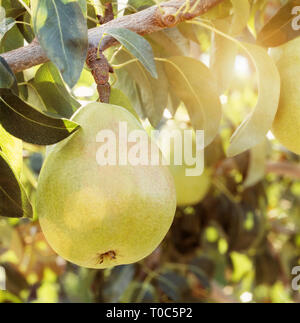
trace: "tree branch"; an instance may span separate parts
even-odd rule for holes
[[[295,179],[300,179],[300,166],[297,164],[296,164],[289,162],[268,162],[266,168],[267,172],[276,174],[280,176],[286,176]]]
[[[116,40],[109,36],[102,37],[102,36],[108,28],[127,28],[141,35],[149,34],[163,29],[173,27],[183,21],[192,19],[203,14],[213,7],[225,0],[191,0],[190,5],[191,9],[196,2],[198,3],[193,11],[184,13],[184,8],[175,16],[178,10],[185,2],[185,0],[172,0],[160,5],[163,11],[163,14],[157,6],[153,6],[144,10],[131,15],[124,16],[97,27],[89,30],[89,47],[98,47],[99,42],[101,41],[100,50],[104,50],[116,44]],[[27,46],[5,53],[1,55],[7,62],[15,73],[20,72],[31,67],[47,62],[49,60],[41,47],[37,41],[34,41]]]

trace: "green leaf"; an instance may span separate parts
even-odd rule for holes
[[[159,46],[160,52],[160,57],[179,56],[184,56],[187,52],[187,39],[182,35],[178,29],[174,27],[168,29],[153,33],[146,37],[153,47],[153,45]]]
[[[78,126],[77,124],[69,120],[50,116],[40,112],[16,96],[7,93],[0,98],[0,121],[5,130],[14,136],[32,144],[45,145],[49,145],[54,144],[64,139],[77,130]]]
[[[22,169],[23,159],[23,145],[21,140],[16,138],[12,136],[0,125],[0,149],[6,156],[10,162],[10,165],[15,172],[16,172],[19,177],[20,174]]]
[[[294,7],[300,6],[300,0],[291,0],[277,12],[275,16],[271,18],[265,26],[261,30],[257,37],[257,43],[264,46],[269,47],[274,47],[279,46],[290,40],[291,40],[299,36],[299,30],[293,29],[293,21],[296,17],[295,13],[292,11]]]
[[[39,68],[32,83],[32,84],[36,89],[38,93],[40,98],[43,100],[44,104],[49,112],[56,113],[66,118],[70,118],[73,114],[80,106],[79,102],[76,101],[71,95],[65,86],[58,71],[54,65],[50,61]]]
[[[17,25],[18,28],[28,43],[31,43],[35,37],[35,35],[33,29],[31,25],[31,15],[26,11],[22,14],[24,15],[19,16],[17,20],[20,22]]]
[[[79,3],[71,0],[35,0],[32,2],[33,12],[33,24],[35,33],[37,36],[40,44],[45,51],[50,60],[54,62],[60,71],[64,80],[71,88],[75,85],[79,78],[85,62],[88,46],[88,42],[87,23]]]
[[[159,123],[162,117],[164,109],[166,108],[168,99],[168,85],[164,70],[162,64],[157,64],[158,79],[154,79],[144,68],[139,62],[134,62],[124,68],[136,83],[138,87],[141,94],[142,110],[143,116],[147,117],[151,123],[155,127]],[[124,51],[121,51],[116,58],[117,61],[122,63],[132,59],[132,56],[128,53]]]
[[[179,302],[185,299],[185,297],[191,293],[190,287],[187,280],[185,276],[174,271],[166,271],[157,277],[158,283],[159,288],[172,300],[176,302]]]
[[[122,107],[126,109],[132,114],[136,117],[136,118],[140,123],[140,120],[129,99],[121,90],[116,88],[112,88],[111,90],[110,99],[109,103],[115,105]]]
[[[0,56],[0,89],[11,89],[13,93],[18,94],[18,87],[16,78],[14,74],[7,63],[4,58]]]
[[[278,108],[280,93],[280,76],[277,68],[274,62],[268,54],[266,50],[255,45],[249,44],[244,44],[244,49],[245,48],[255,64],[258,77],[258,91],[259,93],[257,105],[235,132],[231,139],[231,143],[226,154],[229,156],[233,156],[241,153],[259,144],[264,140],[266,135],[271,128]]]
[[[17,218],[25,216],[28,217],[32,217],[32,208],[29,201],[24,189],[18,178],[16,174],[9,164],[9,162],[5,154],[1,150],[0,155],[0,216]]]
[[[135,272],[135,266],[131,264],[132,265],[126,265],[114,267],[111,272],[110,275],[104,284],[102,288],[103,290],[103,295],[105,299],[105,301],[110,302],[118,302],[128,286],[132,280]]]
[[[6,18],[6,12],[4,8],[0,6],[0,41],[9,30],[15,25],[15,21],[14,19],[10,17]]]
[[[78,2],[85,17],[87,14],[87,1],[85,0],[78,0]]]
[[[123,70],[115,70],[116,76],[117,74],[118,79],[115,85],[115,88],[120,89],[129,99],[135,111],[136,111],[140,118],[145,118],[145,115],[143,109],[140,95],[139,90],[136,83],[129,74],[126,70],[122,69]]]
[[[158,76],[154,59],[153,51],[151,46],[147,40],[141,36],[127,29],[123,28],[108,28],[105,32],[113,37],[117,40],[133,55],[138,59],[149,72],[153,78],[158,78]]]
[[[24,38],[23,36],[16,25],[14,25],[8,32],[7,31],[1,41],[0,51],[1,53],[6,52],[22,47],[24,44]]]
[[[242,185],[246,188],[250,187],[255,185],[263,179],[265,175],[266,161],[267,153],[268,149],[267,140],[265,139],[264,141],[255,147],[251,149],[250,154],[250,159],[246,177]]]
[[[176,96],[183,101],[188,111],[192,125],[195,130],[204,130],[205,138],[205,145],[210,144],[218,133],[222,114],[216,82],[210,71],[204,64],[197,60],[189,57],[179,56],[175,57],[170,57],[165,63],[165,69],[168,77],[169,83]]]

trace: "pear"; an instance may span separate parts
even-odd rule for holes
[[[300,37],[294,39],[279,47],[271,49],[270,53],[276,63],[280,73],[281,79],[281,95],[277,114],[273,124],[272,131],[277,140],[284,146],[291,151],[297,154],[300,154],[300,87],[298,81],[300,73]]]
[[[176,207],[176,194],[173,179],[167,167],[160,165],[138,165],[126,164],[106,165],[97,159],[97,153],[101,145],[96,139],[101,129],[116,134],[117,146],[120,139],[119,122],[127,123],[128,132],[136,130],[145,132],[141,125],[132,114],[122,107],[100,103],[93,103],[79,109],[71,119],[82,127],[69,137],[52,148],[44,164],[38,181],[37,200],[36,209],[42,230],[51,247],[61,256],[67,260],[80,266],[91,268],[106,268],[136,262],[147,256],[158,247],[168,231],[172,223]],[[147,134],[148,144],[153,144]]]
[[[161,134],[158,140],[159,146],[162,152],[166,159],[170,155],[170,163],[169,167],[170,171],[173,176],[175,184],[177,200],[177,206],[190,206],[195,205],[201,202],[207,194],[211,187],[212,180],[211,179],[212,175],[212,171],[207,167],[202,174],[198,176],[187,176],[186,170],[189,168],[195,167],[194,165],[190,166],[183,162],[182,165],[176,165],[174,159],[175,149],[174,142],[170,145],[166,145],[166,141],[163,140],[163,131],[180,130],[182,138],[184,138],[184,130],[193,130],[186,123],[178,120],[169,120],[166,124],[161,130]],[[196,144],[195,137],[194,135],[192,145],[194,154],[196,150]],[[184,152],[184,139],[182,145],[182,152]],[[184,161],[184,156],[182,156],[182,160]]]

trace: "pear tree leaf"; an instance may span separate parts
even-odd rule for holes
[[[117,81],[113,88],[115,88],[119,89],[127,96],[131,103],[134,109],[140,118],[145,118],[145,115],[143,110],[142,103],[139,90],[137,84],[126,70],[122,69],[123,70],[115,70],[115,72],[117,76]]]
[[[20,174],[22,169],[23,159],[23,145],[21,140],[12,136],[0,125],[0,150],[5,154],[7,158],[10,162],[10,165],[15,172],[16,172],[19,177]]]
[[[78,2],[85,17],[87,14],[87,1],[85,0],[78,0]]]
[[[167,270],[159,276],[157,277],[158,283],[159,288],[172,300],[176,302],[179,302],[183,300],[191,292],[190,287],[185,276],[174,271],[171,271]]]
[[[124,68],[137,84],[141,95],[142,109],[142,116],[146,116],[154,127],[159,123],[162,117],[164,109],[166,108],[168,99],[168,84],[164,69],[163,64],[157,64],[158,79],[154,79],[145,69],[139,62],[134,62]],[[132,56],[128,53],[124,51],[120,51],[116,58],[118,62],[122,63],[132,59]]]
[[[234,36],[236,36],[240,34],[247,27],[247,23],[250,16],[250,5],[248,0],[231,0],[233,8],[233,15],[232,19],[229,33]]]
[[[9,164],[9,161],[5,154],[0,150],[0,216],[17,218],[24,217],[32,217],[32,207],[29,201],[25,191],[16,174]]]
[[[268,148],[268,141],[265,139],[264,141],[250,150],[250,159],[246,177],[243,183],[244,188],[247,188],[255,185],[263,179],[265,175],[266,164],[266,160]]]
[[[0,56],[0,89],[11,89],[11,90],[14,94],[18,95],[18,87],[16,78],[14,74],[7,63],[4,58]]]
[[[169,83],[173,91],[179,99],[183,101],[189,114],[192,125],[195,130],[204,130],[206,146],[210,144],[218,133],[222,114],[220,102],[216,82],[210,70],[201,62],[193,58],[181,56],[174,57],[169,57],[165,63],[165,68]]]
[[[232,9],[232,5],[231,0],[226,0],[224,1],[223,1],[219,4],[213,7],[206,12],[202,17],[205,19],[213,20],[222,19],[229,16]]]
[[[123,28],[108,28],[105,32],[120,42],[132,55],[136,57],[151,75],[151,76],[157,80],[158,76],[154,59],[153,51],[151,46],[147,40],[141,36],[127,29]]]
[[[15,24],[16,23],[14,19],[11,17],[6,18],[6,12],[5,8],[4,8],[0,6],[0,41],[4,36]]]
[[[128,97],[119,89],[115,88],[112,88],[111,90],[110,99],[109,103],[115,105],[125,108],[127,110],[136,117],[136,118],[140,123],[140,120]]]
[[[183,56],[185,55],[186,45],[186,38],[183,42],[184,37],[179,37],[178,33],[171,31],[172,27],[171,29],[170,27],[170,31],[164,30],[159,31],[151,34],[151,35],[146,36],[146,39],[151,43],[152,47],[154,46],[159,47],[160,51],[160,57],[179,56]],[[178,32],[180,33],[179,29]]]
[[[78,1],[66,0],[32,0],[33,16],[33,22],[34,30],[42,47],[51,61],[54,62],[60,71],[64,80],[71,88],[75,85],[79,78],[85,62],[88,46],[88,32],[86,20],[81,7]]]
[[[227,156],[235,156],[259,144],[265,140],[265,136],[271,128],[278,108],[280,93],[280,76],[277,67],[265,49],[255,45],[249,44],[244,44],[244,48],[245,48],[255,64],[258,78],[258,100],[256,106],[234,133],[231,139],[231,142],[227,152]]]
[[[78,129],[78,124],[66,119],[50,116],[39,111],[15,95],[9,94],[5,94],[0,97],[0,121],[4,129],[14,136],[29,143],[40,145],[49,145],[54,144],[66,138]]]
[[[133,278],[135,271],[135,266],[131,264],[130,265],[126,265],[115,267],[112,270],[110,275],[108,279],[105,283],[103,287],[103,293],[104,297],[107,302],[118,302],[129,285]]]
[[[299,36],[300,32],[298,28],[294,28],[293,23],[299,25],[299,20],[296,19],[299,14],[299,10],[296,11],[297,7],[300,6],[300,0],[291,0],[278,11],[267,23],[261,30],[257,37],[257,43],[264,46],[269,47],[274,47],[279,46]]]
[[[79,102],[76,101],[71,95],[64,84],[58,71],[53,63],[49,62],[40,67],[36,73],[34,80],[32,84],[36,89],[40,97],[43,101],[46,107],[48,112],[56,113],[66,118],[70,118],[74,113],[80,106]]]
[[[234,69],[235,59],[238,52],[238,45],[230,40],[227,39],[221,35],[214,33],[212,41],[211,52],[211,57],[210,68],[215,77],[217,81],[219,90],[219,94],[221,94],[228,89],[233,78],[234,74]],[[227,20],[221,20],[215,22],[215,27],[220,30],[224,32],[229,30],[230,26]]]

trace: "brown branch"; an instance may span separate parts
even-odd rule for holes
[[[267,172],[269,173],[273,173],[281,176],[285,176],[289,177],[293,179],[300,179],[300,165],[294,164],[296,163],[286,162],[268,162],[266,166]]]
[[[160,5],[163,11],[163,15],[157,6],[153,6],[144,10],[131,15],[121,17],[98,27],[89,30],[89,47],[97,47],[101,40],[100,50],[104,50],[116,44],[116,40],[109,36],[102,37],[102,36],[108,28],[127,28],[141,35],[149,34],[163,29],[172,27],[183,21],[192,19],[203,14],[213,7],[225,0],[200,0],[194,11],[185,13],[183,9],[175,18],[175,15],[180,7],[185,3],[185,0],[172,0]],[[31,67],[47,62],[49,60],[40,45],[35,41],[29,45],[3,54],[1,55],[7,62],[15,73],[20,72]],[[191,0],[191,8],[196,1],[197,0]]]

